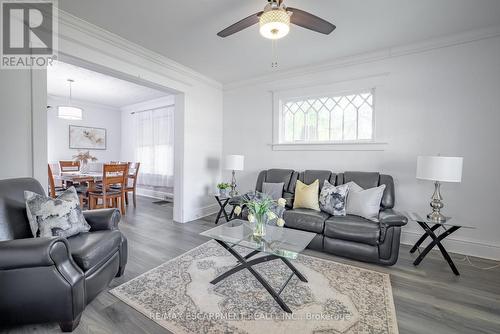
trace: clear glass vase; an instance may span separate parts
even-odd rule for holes
[[[266,232],[266,215],[258,216],[259,215],[255,216],[254,230],[253,235],[256,237],[261,237],[265,236]]]

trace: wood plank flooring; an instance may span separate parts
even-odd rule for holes
[[[411,333],[454,334],[465,333],[500,333],[500,268],[487,271],[475,268],[463,260],[463,255],[452,254],[462,275],[458,278],[454,276],[440,254],[434,251],[417,267],[412,266],[414,255],[409,254],[409,247],[402,244],[398,264],[389,268],[349,260],[318,252],[307,250],[307,254],[391,274],[391,278],[400,334]],[[129,240],[129,259],[124,276],[113,281],[110,288],[121,284],[207,241],[199,233],[214,226],[212,217],[185,224],[174,223],[172,219],[172,205],[162,206],[153,204],[150,198],[138,197],[138,208],[129,207],[120,227]],[[103,292],[86,308],[79,326],[74,332],[78,334],[95,333],[170,333],[107,292]],[[4,328],[0,328],[1,333],[60,333],[57,323],[50,323]],[[482,267],[492,266],[493,262],[481,259],[473,258],[473,264]]]

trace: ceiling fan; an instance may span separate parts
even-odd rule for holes
[[[217,35],[223,38],[232,35],[255,24],[259,23],[260,27],[259,31],[262,36],[269,39],[280,39],[288,34],[290,27],[290,23],[300,26],[307,29],[327,35],[331,33],[336,27],[336,26],[329,22],[305,11],[290,7],[286,7],[283,0],[269,0],[263,11],[258,12],[243,19],[217,33]]]

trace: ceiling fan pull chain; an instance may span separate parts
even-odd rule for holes
[[[277,40],[272,40],[272,61],[271,66],[272,68],[276,68],[278,67],[278,63],[277,46]]]

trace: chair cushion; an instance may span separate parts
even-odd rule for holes
[[[325,222],[330,216],[329,214],[324,212],[308,209],[295,209],[291,210],[286,210],[284,213],[285,226],[291,228],[307,231],[318,233],[323,233],[324,226]]]
[[[325,223],[325,236],[338,239],[358,242],[371,245],[377,245],[379,241],[380,231],[379,223],[377,223],[361,217],[352,215],[348,215],[344,216],[331,216]]]
[[[98,231],[81,233],[67,239],[70,246],[70,251],[73,258],[79,267],[85,272],[92,268],[98,264],[103,263],[111,257],[119,248],[121,241],[121,232],[116,230],[104,230],[102,231]]]
[[[114,195],[120,195],[121,193],[121,191],[114,190],[112,189],[108,189],[108,191],[106,193],[107,196]],[[102,196],[103,194],[103,193],[102,189],[96,189],[92,191],[89,191],[89,194]]]

